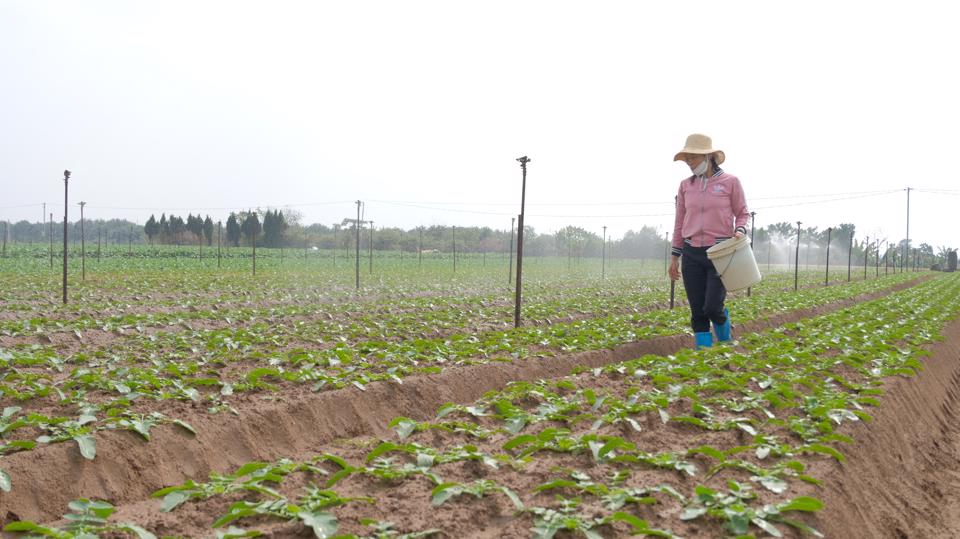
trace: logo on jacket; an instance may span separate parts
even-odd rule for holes
[[[714,193],[721,193],[725,192],[724,186],[720,185],[714,185],[713,188]]]

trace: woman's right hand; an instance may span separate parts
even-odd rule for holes
[[[671,280],[675,281],[680,279],[679,262],[679,257],[672,257],[671,256],[672,260],[669,267],[668,274]]]

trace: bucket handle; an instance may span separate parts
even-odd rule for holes
[[[717,271],[718,276],[722,276],[727,270],[732,263],[733,259],[735,255],[735,251],[733,255],[732,253],[728,258],[728,261],[723,270],[721,272],[720,270],[716,268],[716,264],[714,264],[715,268]]]

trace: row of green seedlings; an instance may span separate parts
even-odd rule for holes
[[[256,351],[261,347],[273,348],[285,345],[283,339],[269,333],[277,327],[263,327],[264,333],[246,329],[160,336],[151,335],[127,344],[130,358],[151,354],[150,364],[130,365],[113,350],[76,354],[68,361],[81,363],[58,385],[52,382],[54,373],[61,373],[70,365],[51,348],[37,346],[10,352],[0,351],[0,366],[4,374],[0,386],[0,395],[23,402],[55,393],[61,402],[87,406],[83,399],[86,392],[97,391],[118,395],[119,400],[134,400],[138,398],[199,400],[200,394],[196,388],[219,387],[219,396],[227,397],[235,391],[275,389],[268,379],[314,384],[314,390],[352,386],[362,389],[370,382],[384,380],[400,381],[406,375],[435,373],[448,361],[455,364],[483,363],[487,360],[509,360],[528,356],[530,347],[550,347],[565,352],[607,348],[644,338],[684,331],[685,320],[674,311],[660,311],[645,317],[610,317],[542,328],[529,328],[478,335],[456,335],[446,339],[418,339],[402,342],[367,341],[355,347],[343,342],[318,352],[295,347],[280,357]],[[796,309],[822,304],[834,298],[820,290],[812,290],[788,297],[744,298],[734,305],[735,313],[770,313],[774,311]],[[232,382],[220,379],[217,370],[235,361],[237,356],[269,365],[254,368]],[[848,287],[846,297],[878,289],[879,283],[871,282]]]
[[[397,299],[372,303],[325,303],[323,312],[330,319],[324,322],[332,333],[348,336],[352,339],[374,336],[385,338],[397,335],[383,329],[403,327],[415,333],[427,333],[439,328],[451,329],[488,324],[496,325],[512,320],[512,306],[506,297],[500,294],[465,298],[459,296]],[[100,316],[90,313],[96,306],[84,305],[73,319],[42,317],[18,320],[0,321],[0,334],[9,336],[46,335],[57,332],[72,332],[82,339],[82,332],[93,329],[122,332],[132,331],[141,332],[149,328],[162,328],[199,321],[219,320],[230,326],[243,323],[252,324],[263,320],[275,325],[286,323],[281,318],[311,317],[317,314],[316,297],[309,302],[263,307],[210,308],[203,303],[179,300],[168,302],[169,312]],[[524,319],[549,323],[558,312],[585,315],[598,312],[611,313],[636,312],[664,302],[663,291],[648,281],[610,290],[605,294],[595,287],[561,291],[551,286],[540,293],[526,294],[522,315]],[[779,293],[782,288],[775,283],[764,283],[755,293]],[[100,310],[115,309],[115,303],[104,303]],[[163,303],[150,299],[151,306],[164,307]],[[430,320],[422,321],[424,310],[431,313]]]
[[[223,320],[228,324],[266,320],[278,323],[277,317],[309,317],[317,314],[316,297],[307,302],[289,303],[295,299],[281,300],[279,305],[254,307],[210,308],[209,301],[186,301],[182,299],[167,302],[168,312],[96,316],[96,306],[86,305],[77,309],[77,315],[69,320],[47,316],[21,320],[0,321],[0,334],[11,336],[34,335],[66,331],[84,331],[92,329],[142,331],[147,328],[189,323],[198,320]],[[430,311],[434,316],[433,322],[444,327],[457,327],[504,322],[512,318],[512,300],[500,291],[495,294],[478,295],[465,298],[459,295],[405,298],[395,298],[370,302],[346,302],[342,299],[325,301],[323,312],[333,322],[357,327],[385,325],[408,325],[417,321],[424,311]],[[662,290],[654,290],[651,283],[640,282],[614,290],[615,294],[603,295],[595,287],[567,290],[552,287],[525,296],[524,319],[556,312],[588,312],[625,310],[627,306],[649,305],[662,300]],[[115,303],[105,303],[100,310],[113,310]],[[164,303],[151,300],[152,307],[163,307]]]
[[[43,334],[58,331],[109,328],[158,327],[183,320],[204,319],[205,297],[212,296],[220,299],[233,297],[251,303],[315,305],[318,301],[328,304],[354,300],[354,291],[325,288],[303,292],[302,284],[293,289],[271,288],[285,283],[258,283],[258,288],[239,287],[228,279],[216,278],[185,288],[172,279],[111,279],[110,283],[118,282],[117,294],[112,294],[100,282],[95,293],[85,294],[80,290],[73,304],[55,307],[55,318],[38,317],[0,322],[0,334],[12,336],[36,333]],[[595,301],[606,289],[615,291],[612,308],[625,304],[617,300],[627,292],[639,296],[627,304],[644,305],[664,299],[662,279],[643,278],[639,281],[611,280],[587,286],[579,282],[568,285],[564,283],[527,283],[525,293],[524,320],[547,320],[556,312],[587,312],[598,307],[607,308]],[[443,303],[445,296],[463,297],[462,285],[448,290],[430,288],[425,299],[423,286],[408,289],[401,287],[384,292],[393,300],[428,303],[431,298]],[[116,296],[127,302],[149,301],[151,305],[171,311],[167,314],[149,315],[88,316],[90,312],[110,310],[117,305]],[[36,312],[38,306],[18,297],[15,283],[10,283],[0,301],[6,311]],[[477,301],[490,304],[511,303],[500,287],[491,287],[470,295]],[[754,289],[754,293],[763,293],[767,290],[777,291],[794,283],[785,281],[785,274],[773,274]],[[818,275],[804,274],[804,286],[819,285]],[[127,296],[133,290],[164,290],[160,297],[148,292]],[[34,296],[41,287],[30,281],[25,288]],[[246,309],[239,308],[231,318],[240,320],[245,318]],[[495,320],[504,317],[503,309],[485,315]],[[46,296],[37,296],[35,301],[42,301],[45,310],[50,310]],[[181,291],[179,295],[169,293]]]
[[[264,358],[271,366],[254,368],[238,380],[227,382],[208,375],[218,360],[159,360],[156,354],[149,365],[130,367],[117,354],[76,368],[58,385],[50,382],[50,376],[33,370],[21,372],[13,366],[0,383],[0,391],[21,401],[52,396],[65,406],[77,406],[79,417],[49,417],[38,414],[15,416],[22,408],[15,406],[5,407],[5,428],[0,430],[0,454],[32,449],[37,443],[27,440],[7,440],[16,428],[35,427],[41,431],[37,440],[46,443],[75,440],[87,456],[93,452],[93,431],[103,429],[125,428],[143,434],[141,425],[182,422],[155,413],[135,412],[135,404],[140,400],[157,401],[171,399],[202,401],[201,392],[196,388],[219,387],[219,391],[207,395],[210,413],[233,409],[222,401],[237,391],[275,390],[270,379],[313,384],[315,390],[353,386],[362,390],[370,382],[390,380],[400,383],[405,375],[437,373],[447,357],[489,355],[477,336],[467,336],[463,341],[439,343],[435,341],[416,340],[398,345],[407,349],[384,352],[371,347],[353,351],[345,347],[333,347],[325,360],[317,353],[299,349],[288,353],[287,365],[297,370],[288,370],[277,358]],[[503,352],[510,350],[511,357],[524,357],[527,351],[508,348],[517,345],[551,346],[567,351],[610,347],[639,338],[634,327],[596,324],[583,321],[575,324],[576,333],[567,333],[567,327],[550,328],[549,336],[540,328],[527,328],[496,334]],[[48,366],[61,373],[66,365],[52,350],[46,349],[44,354],[0,351],[0,361],[24,367]],[[793,297],[792,306],[816,304],[830,298],[820,290],[810,290]],[[88,402],[88,394],[93,392],[107,393],[111,398],[96,405]],[[742,299],[738,304],[755,304],[779,300],[775,297]],[[849,287],[858,291],[867,286],[872,290],[879,286],[875,281]],[[236,352],[241,346],[226,346],[227,351]],[[94,426],[98,415],[105,419]],[[221,353],[220,360],[224,366],[226,359]],[[0,488],[9,481],[0,479]]]
[[[654,528],[623,507],[658,503],[657,495],[666,495],[681,504],[680,520],[693,521],[705,516],[722,522],[726,532],[743,535],[753,526],[772,536],[780,536],[779,522],[816,535],[816,531],[783,513],[818,510],[822,504],[808,496],[754,507],[757,494],[749,484],[728,478],[725,490],[698,484],[688,497],[667,483],[651,487],[623,486],[635,466],[670,470],[693,477],[700,473],[693,459],[706,457],[714,461],[704,476],[708,479],[730,469],[750,474],[749,480],[774,494],[784,494],[792,478],[819,485],[819,480],[805,475],[799,454],[825,454],[842,461],[843,455],[831,445],[851,441],[834,430],[844,422],[870,419],[862,408],[874,405],[883,377],[912,374],[920,365],[921,346],[930,342],[955,313],[960,289],[956,279],[926,284],[862,306],[796,324],[745,341],[746,354],[723,348],[698,352],[683,352],[667,361],[653,355],[553,382],[516,383],[469,406],[451,404],[441,408],[435,421],[422,423],[399,417],[392,422],[401,443],[384,441],[365,456],[363,466],[326,453],[307,464],[249,464],[230,476],[213,476],[208,484],[190,482],[156,492],[166,512],[189,500],[204,499],[241,489],[268,495],[266,500],[236,502],[213,526],[219,527],[247,517],[267,515],[286,520],[300,520],[322,538],[336,533],[336,517],[325,509],[360,499],[343,497],[329,490],[347,477],[360,475],[392,482],[424,475],[435,485],[429,496],[435,507],[467,494],[478,498],[501,492],[517,510],[534,516],[533,537],[551,537],[560,530],[578,531],[587,537],[599,537],[604,526],[627,523],[632,533],[672,538],[670,530]],[[504,465],[521,472],[541,454],[589,454],[595,463],[616,466],[608,482],[598,481],[580,469],[535,487],[531,494],[571,490],[577,497],[559,496],[556,506],[527,506],[511,488],[483,478],[470,483],[442,481],[436,469],[451,462],[478,461],[493,469]],[[638,418],[655,411],[663,423],[678,422],[709,431],[737,430],[752,436],[752,443],[722,449],[703,445],[682,451],[646,453],[625,437],[601,432],[622,422],[637,433],[643,430]],[[326,477],[325,497],[335,502],[300,515],[304,502],[292,503],[273,491],[262,490],[260,470],[273,470],[277,465]],[[499,454],[467,444],[440,449],[404,440],[416,433],[437,430],[501,446]],[[579,509],[585,496],[598,498],[610,513],[603,517],[588,517]],[[592,387],[580,388],[576,383],[597,384],[607,387],[627,386],[625,391],[598,392]],[[670,415],[682,403],[689,403],[689,415]],[[318,463],[334,463],[333,471],[317,468]],[[534,426],[554,424],[532,433],[522,432]],[[315,497],[317,488],[310,488],[306,497]],[[402,463],[387,454],[401,455]]]

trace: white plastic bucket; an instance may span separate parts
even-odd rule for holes
[[[728,239],[707,249],[707,256],[713,263],[725,287],[729,291],[741,290],[760,282],[762,278],[747,236]]]

